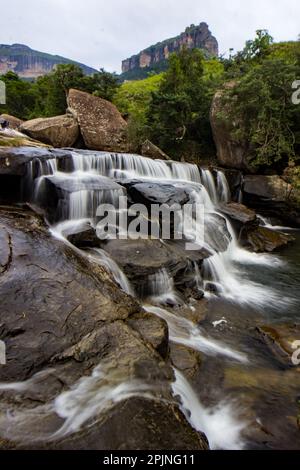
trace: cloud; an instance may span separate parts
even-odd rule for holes
[[[65,56],[97,68],[103,67],[111,71],[120,71],[121,61],[146,47],[169,37],[177,35],[192,23],[208,22],[212,32],[218,39],[221,53],[226,53],[230,47],[241,49],[246,40],[254,36],[256,29],[266,28],[278,40],[296,39],[300,31],[296,20],[300,15],[300,4],[298,0],[290,0],[286,2],[279,0],[249,0],[245,3],[238,0],[215,0],[211,2],[199,0],[119,0],[47,0],[11,0],[0,13],[0,43],[23,43],[42,51]]]

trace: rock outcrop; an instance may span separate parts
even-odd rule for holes
[[[196,48],[200,48],[210,55],[217,56],[218,54],[218,43],[215,37],[211,33],[207,24],[203,22],[198,25],[192,25],[177,37],[163,41],[155,45],[151,46],[137,54],[127,59],[122,62],[122,72],[124,73],[136,69],[150,67],[168,59],[171,53],[177,52],[184,47],[191,49]]]
[[[28,135],[32,138],[53,146],[54,147],[73,147],[79,137],[79,127],[75,119],[70,115],[63,115],[49,118],[39,118],[28,121],[22,124],[20,128],[20,131]]]
[[[286,223],[296,227],[300,226],[300,210],[294,203],[291,197],[293,190],[293,186],[278,175],[246,175],[243,180],[243,201],[246,205],[255,209],[263,215],[276,218]]]
[[[215,95],[212,102],[210,114],[210,120],[217,151],[217,156],[219,164],[223,166],[240,170],[244,170],[250,173],[254,171],[253,167],[249,165],[248,156],[249,152],[248,143],[238,141],[231,135],[234,129],[239,126],[239,122],[231,122],[225,117],[228,113],[228,104],[224,104],[223,100],[224,90],[218,90]],[[228,82],[225,86],[226,89],[234,88],[236,82]]]
[[[68,102],[69,110],[77,120],[80,127],[81,134],[85,144],[88,149],[118,152],[123,152],[128,151],[128,145],[126,135],[127,124],[115,106],[111,103],[103,99],[75,89],[70,89],[68,97]]]
[[[118,288],[104,267],[90,263],[84,255],[52,237],[41,218],[25,208],[0,206],[0,339],[5,343],[7,364],[0,368],[0,420],[1,448],[28,449],[163,449],[207,449],[208,445],[204,436],[192,429],[172,396],[170,385],[174,378],[172,368],[164,360],[168,352],[166,326],[163,322],[143,313],[138,303]],[[73,406],[64,407],[65,401]],[[7,415],[8,406],[12,414]],[[76,414],[76,425],[73,419]]]

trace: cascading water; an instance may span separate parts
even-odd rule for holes
[[[117,208],[117,201],[123,189],[101,190],[90,189],[90,180],[106,177],[111,180],[135,179],[142,180],[149,180],[186,188],[190,195],[190,201],[203,206],[205,214],[204,229],[204,239],[199,237],[200,227],[194,226],[191,232],[185,231],[186,238],[195,240],[199,247],[204,247],[211,255],[204,263],[203,275],[205,287],[207,282],[215,284],[220,295],[232,301],[252,303],[256,305],[263,305],[272,296],[275,301],[276,295],[260,286],[249,281],[241,272],[241,267],[235,263],[276,265],[276,259],[270,256],[254,254],[240,248],[230,222],[221,212],[219,204],[228,202],[230,198],[230,193],[225,175],[218,169],[216,181],[211,171],[207,169],[199,171],[196,165],[178,162],[153,160],[136,155],[126,154],[114,154],[99,152],[74,151],[71,156],[72,160],[71,167],[74,171],[70,174],[57,171],[57,164],[54,158],[39,167],[38,171],[31,169],[32,175],[38,176],[35,181],[37,200],[43,190],[42,180],[46,177],[53,177],[70,178],[81,183],[80,191],[71,192],[67,205],[68,209],[64,219],[75,220],[91,218],[95,213],[98,205],[105,202],[112,203]],[[170,291],[170,286],[166,284],[166,290]],[[227,234],[229,231],[230,239]]]
[[[239,420],[235,415],[233,406],[229,403],[224,402],[213,408],[206,408],[202,405],[193,389],[182,373],[175,369],[175,381],[172,385],[174,395],[179,396],[182,404],[181,409],[192,426],[196,431],[204,432],[208,439],[211,450],[240,450],[244,448],[244,444],[241,437],[241,433],[247,424]]]
[[[118,212],[117,199],[121,193],[119,188],[101,190],[90,183],[103,177],[117,183],[127,180],[149,181],[184,188],[188,194],[190,202],[203,205],[204,211],[204,237],[200,236],[200,226],[189,224],[188,230],[183,230],[186,239],[191,241],[207,252],[208,258],[203,261],[203,268],[201,272],[196,261],[190,264],[194,267],[196,284],[199,289],[213,284],[220,295],[233,302],[244,302],[258,306],[263,306],[271,300],[280,304],[275,293],[249,280],[243,272],[242,264],[262,265],[275,267],[280,261],[271,256],[254,254],[240,248],[230,221],[222,213],[222,205],[230,202],[230,191],[224,174],[220,170],[215,175],[208,170],[199,171],[196,165],[174,162],[157,161],[135,155],[96,152],[74,151],[71,157],[71,173],[58,172],[56,162],[50,163],[36,171],[32,168],[32,177],[35,181],[35,199],[37,203],[45,189],[44,180],[58,177],[71,178],[80,189],[66,194],[67,210],[57,224],[52,227],[52,233],[69,244],[66,237],[70,234],[78,233],[85,227],[90,226],[95,227],[95,210],[98,205],[105,202],[111,202]],[[203,330],[190,321],[153,304],[179,304],[174,282],[167,269],[158,271],[148,278],[147,301],[153,305],[145,305],[145,310],[165,320],[169,328],[170,340],[213,356],[225,356],[227,360],[245,363],[249,362],[246,355],[230,348],[226,345],[207,336]],[[243,447],[240,437],[244,424],[237,422],[229,405],[225,403],[214,409],[206,409],[200,402],[194,391],[179,371],[175,371],[176,380],[173,384],[173,393],[180,397],[183,411],[193,427],[206,433],[212,448],[234,449]],[[59,397],[55,403],[56,411],[65,420],[65,424],[59,431],[59,438],[85,421],[100,403],[105,407],[107,402],[102,390],[95,394],[95,384],[102,380],[100,371],[95,370],[90,381],[81,381],[77,388]],[[116,262],[103,250],[96,248],[79,252],[93,263],[99,263],[107,268],[124,291],[131,295],[135,293],[125,275]],[[127,385],[108,389],[111,398],[124,399],[132,394],[146,393],[144,387]],[[211,296],[211,285],[205,294]],[[91,384],[94,392],[89,398]],[[85,403],[88,403],[88,410],[84,411]],[[79,391],[80,402],[76,403]],[[72,406],[68,407],[68,400]]]

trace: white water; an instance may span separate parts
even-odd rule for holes
[[[147,297],[151,303],[162,305],[166,304],[171,305],[179,305],[183,303],[179,296],[175,291],[174,286],[174,282],[172,278],[168,273],[166,269],[161,269],[156,273],[152,275],[148,276],[147,283],[147,294],[146,296],[142,293],[141,297]]]
[[[221,171],[217,171],[217,182],[210,170],[199,170],[196,165],[177,162],[168,162],[150,159],[136,155],[126,154],[113,154],[101,152],[84,152],[80,153],[73,151],[72,160],[73,173],[67,174],[57,171],[57,165],[54,160],[48,160],[45,167],[39,168],[38,175],[44,174],[77,179],[84,185],[86,181],[86,189],[72,193],[69,197],[68,208],[68,213],[65,218],[71,220],[79,220],[93,217],[99,204],[105,202],[110,202],[115,205],[117,210],[117,200],[120,194],[119,190],[89,190],[89,178],[104,177],[121,179],[126,178],[148,179],[159,182],[173,184],[180,187],[186,188],[190,196],[190,201],[203,206],[205,211],[204,226],[204,240],[201,234],[202,227],[189,224],[188,229],[184,231],[187,240],[194,242],[200,247],[204,248],[211,254],[210,258],[204,261],[204,285],[213,282],[217,287],[220,295],[230,301],[246,303],[261,307],[270,301],[281,305],[276,293],[270,289],[249,280],[242,266],[251,264],[259,266],[277,267],[281,260],[271,255],[261,255],[249,252],[239,247],[235,234],[230,222],[219,210],[219,204],[228,202],[230,198],[230,193],[225,176]],[[169,283],[165,282],[166,296],[174,295]],[[232,238],[229,240],[220,221],[221,216]],[[43,176],[39,177],[36,184],[40,189]],[[164,293],[160,291],[158,295],[164,303]]]
[[[149,305],[144,305],[144,309],[148,312],[152,313],[165,320],[168,324],[169,338],[172,342],[184,345],[198,351],[200,351],[212,356],[221,355],[230,358],[238,362],[244,363],[248,363],[247,355],[233,350],[223,343],[212,339],[206,336],[204,332],[199,327],[189,320],[183,317],[181,317],[162,308]]]
[[[249,280],[243,269],[243,264],[250,264],[272,268],[277,266],[281,261],[270,255],[256,255],[240,248],[230,222],[219,211],[219,204],[230,201],[230,195],[226,179],[220,171],[217,175],[217,184],[210,170],[199,171],[196,165],[171,162],[155,161],[134,155],[110,154],[103,153],[87,154],[73,153],[74,176],[80,178],[80,173],[84,173],[122,179],[131,178],[161,182],[166,182],[188,188],[191,199],[204,205],[205,211],[205,236],[204,245],[211,255],[204,263],[204,269],[202,273],[195,266],[195,275],[199,284],[212,281],[219,287],[219,295],[233,302],[246,303],[259,307],[274,302],[280,307],[287,301],[278,298],[277,294],[270,289]],[[107,409],[111,404],[137,394],[150,393],[145,384],[123,381],[111,382],[110,376],[105,383],[101,368],[96,368],[91,377],[84,377],[69,391],[59,396],[55,402],[55,412],[65,420],[64,426],[54,435],[56,438],[79,429],[99,411]],[[237,420],[234,416],[232,405],[224,402],[214,409],[206,409],[200,402],[189,384],[179,372],[175,370],[176,380],[173,386],[173,392],[181,397],[182,408],[193,427],[206,433],[212,448],[233,449],[243,448],[240,435],[245,425]],[[170,340],[210,355],[222,355],[232,360],[244,363],[248,362],[246,355],[233,350],[221,342],[210,338],[197,326],[188,320],[177,316],[162,308],[146,305],[145,310],[164,319],[168,323]],[[53,233],[66,242],[65,236],[67,232],[73,233],[74,223],[78,231],[81,223],[87,223],[90,216],[85,209],[93,205],[86,199],[91,198],[90,189],[86,188],[87,195],[81,200],[80,193],[70,199],[69,212],[68,216],[71,220],[63,222],[53,229]],[[160,272],[149,281],[150,302],[161,303],[177,300],[172,279],[167,272]],[[132,292],[130,285],[117,264],[101,251],[85,254],[93,262],[101,263],[111,271],[115,279],[126,292]],[[215,216],[222,217],[227,226],[230,236],[224,235],[227,248],[221,253],[216,247],[219,242],[218,231],[223,233],[222,225]],[[199,238],[196,226],[195,233],[186,234],[203,244],[203,239]],[[97,202],[101,202],[102,196],[100,192]]]
[[[52,439],[58,439],[75,432],[79,431],[83,425],[93,418],[98,417],[117,403],[125,400],[131,397],[136,396],[153,399],[154,395],[151,391],[151,386],[138,380],[127,380],[123,377],[113,373],[108,374],[103,370],[101,366],[97,366],[90,376],[82,377],[70,390],[59,395],[54,402],[54,410],[56,414],[65,420],[61,428],[52,435]]]
[[[179,396],[181,401],[181,409],[193,428],[200,432],[204,432],[207,437],[212,450],[239,450],[243,449],[244,445],[241,435],[242,431],[246,428],[247,423],[240,420],[236,414],[234,404],[225,401],[212,408],[205,408],[200,401],[190,384],[178,370],[174,369],[176,380],[172,385],[174,396]]]
[[[230,190],[225,174],[221,171],[217,170],[217,183],[218,201],[222,203],[226,203],[230,202],[231,198]]]

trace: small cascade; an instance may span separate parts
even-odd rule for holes
[[[147,298],[152,303],[162,305],[168,305],[173,306],[182,304],[182,301],[179,296],[175,291],[174,286],[174,282],[172,278],[168,273],[166,269],[163,269],[147,277],[147,285],[142,285],[139,294],[140,298]]]
[[[177,316],[177,315],[159,307],[155,307],[150,305],[144,305],[145,310],[163,319],[167,322],[169,331],[169,339],[175,343],[180,344],[213,356],[221,355],[242,363],[249,363],[246,355],[233,350],[224,344],[220,342],[207,337],[201,329],[189,320],[183,317]]]
[[[70,220],[74,220],[86,218],[95,218],[98,207],[102,204],[110,204],[116,208],[116,210],[118,209],[120,196],[124,195],[124,191],[122,189],[118,190],[90,190],[86,189],[86,190],[77,191],[70,194],[69,199],[68,210],[68,214],[67,218]]]
[[[229,186],[225,175],[222,171],[218,170],[217,173],[217,187],[218,201],[221,203],[229,203],[231,199],[231,194]]]
[[[215,183],[214,178],[210,170],[202,169],[201,170],[201,181],[205,188],[206,188],[211,200],[213,204],[217,204],[218,200],[217,191]]]
[[[134,290],[125,274],[124,273],[113,259],[109,256],[107,252],[99,248],[92,248],[87,250],[88,258],[93,262],[100,265],[105,267],[110,272],[111,272],[115,280],[126,293],[130,295],[134,296],[135,294]]]
[[[175,375],[175,381],[172,386],[174,396],[180,397],[181,403],[181,409],[193,428],[200,432],[204,432],[208,439],[211,450],[240,450],[244,448],[244,444],[241,436],[242,432],[246,428],[247,423],[238,420],[232,404],[224,401],[212,408],[204,408],[192,387],[182,374],[178,370],[174,369]]]

